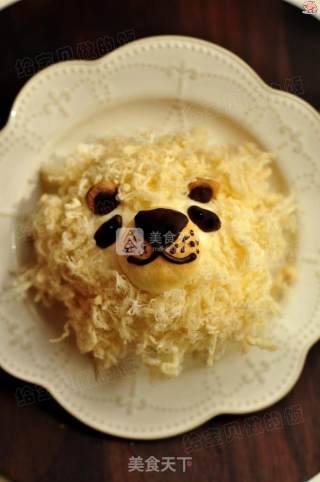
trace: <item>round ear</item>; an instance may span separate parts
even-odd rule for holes
[[[88,192],[86,196],[86,200],[89,208],[94,214],[99,215],[105,215],[113,211],[118,206],[120,202],[117,198],[117,194],[118,190],[117,186],[114,182],[108,181],[103,181],[91,187]]]
[[[189,193],[189,197],[194,200],[201,203],[208,203],[211,199],[215,199],[219,190],[219,185],[216,181],[208,179],[200,178],[197,178],[188,185]]]

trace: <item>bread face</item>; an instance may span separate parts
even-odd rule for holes
[[[159,246],[149,242],[145,243],[144,251],[141,255],[131,256],[127,256],[121,253],[117,254],[119,266],[122,271],[135,286],[140,289],[154,294],[158,294],[170,289],[182,287],[196,277],[201,251],[198,230],[190,221],[186,226],[172,242],[166,246]]]

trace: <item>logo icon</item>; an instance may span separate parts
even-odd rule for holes
[[[120,228],[117,230],[116,241],[116,251],[118,255],[128,256],[135,255],[142,255],[144,252],[144,231],[140,228]]]
[[[317,13],[318,9],[317,5],[316,0],[306,0],[303,4],[304,11],[303,9],[302,13],[305,14],[313,14]]]

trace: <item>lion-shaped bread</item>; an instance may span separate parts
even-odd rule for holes
[[[253,344],[267,348],[273,346],[265,332],[266,321],[279,309],[278,298],[293,277],[290,244],[295,231],[295,207],[291,196],[275,191],[270,181],[272,173],[271,156],[251,144],[238,147],[211,145],[201,131],[178,135],[156,136],[150,132],[133,137],[112,137],[91,145],[83,144],[61,164],[48,165],[41,169],[45,192],[41,197],[33,225],[36,264],[27,272],[29,284],[36,292],[36,300],[49,304],[53,301],[63,302],[68,314],[64,334],[75,333],[78,347],[82,353],[89,353],[105,367],[110,367],[132,354],[140,356],[144,363],[169,376],[178,376],[186,356],[197,355],[210,366],[231,342],[237,342],[244,351]]]

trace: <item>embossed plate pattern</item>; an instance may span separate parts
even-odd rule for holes
[[[320,150],[320,116],[307,104],[294,96],[271,89],[239,58],[218,46],[192,38],[166,36],[139,40],[121,48],[101,59],[92,62],[74,61],[55,65],[41,72],[28,82],[14,104],[8,124],[0,133],[0,175],[5,181],[0,192],[0,252],[1,256],[0,277],[1,287],[9,284],[8,270],[19,263],[21,237],[17,236],[17,217],[26,211],[35,189],[40,162],[62,155],[78,142],[87,140],[99,135],[116,132],[126,133],[139,129],[152,128],[161,133],[203,124],[211,130],[213,140],[237,142],[252,138],[275,154],[278,168],[287,185],[296,191],[299,204],[299,236],[295,248],[299,278],[276,325],[275,339],[279,347],[274,354],[253,349],[245,357],[231,351],[212,368],[190,365],[177,380],[151,381],[144,370],[133,362],[97,383],[89,358],[79,355],[71,340],[52,345],[48,340],[59,333],[59,322],[47,319],[30,303],[19,302],[4,289],[1,296],[0,309],[0,362],[3,369],[20,378],[44,386],[66,410],[88,425],[104,432],[136,439],[162,438],[184,432],[221,413],[248,413],[270,405],[285,395],[298,379],[309,347],[318,340],[320,332],[320,264],[318,210],[320,195],[319,154]]]

